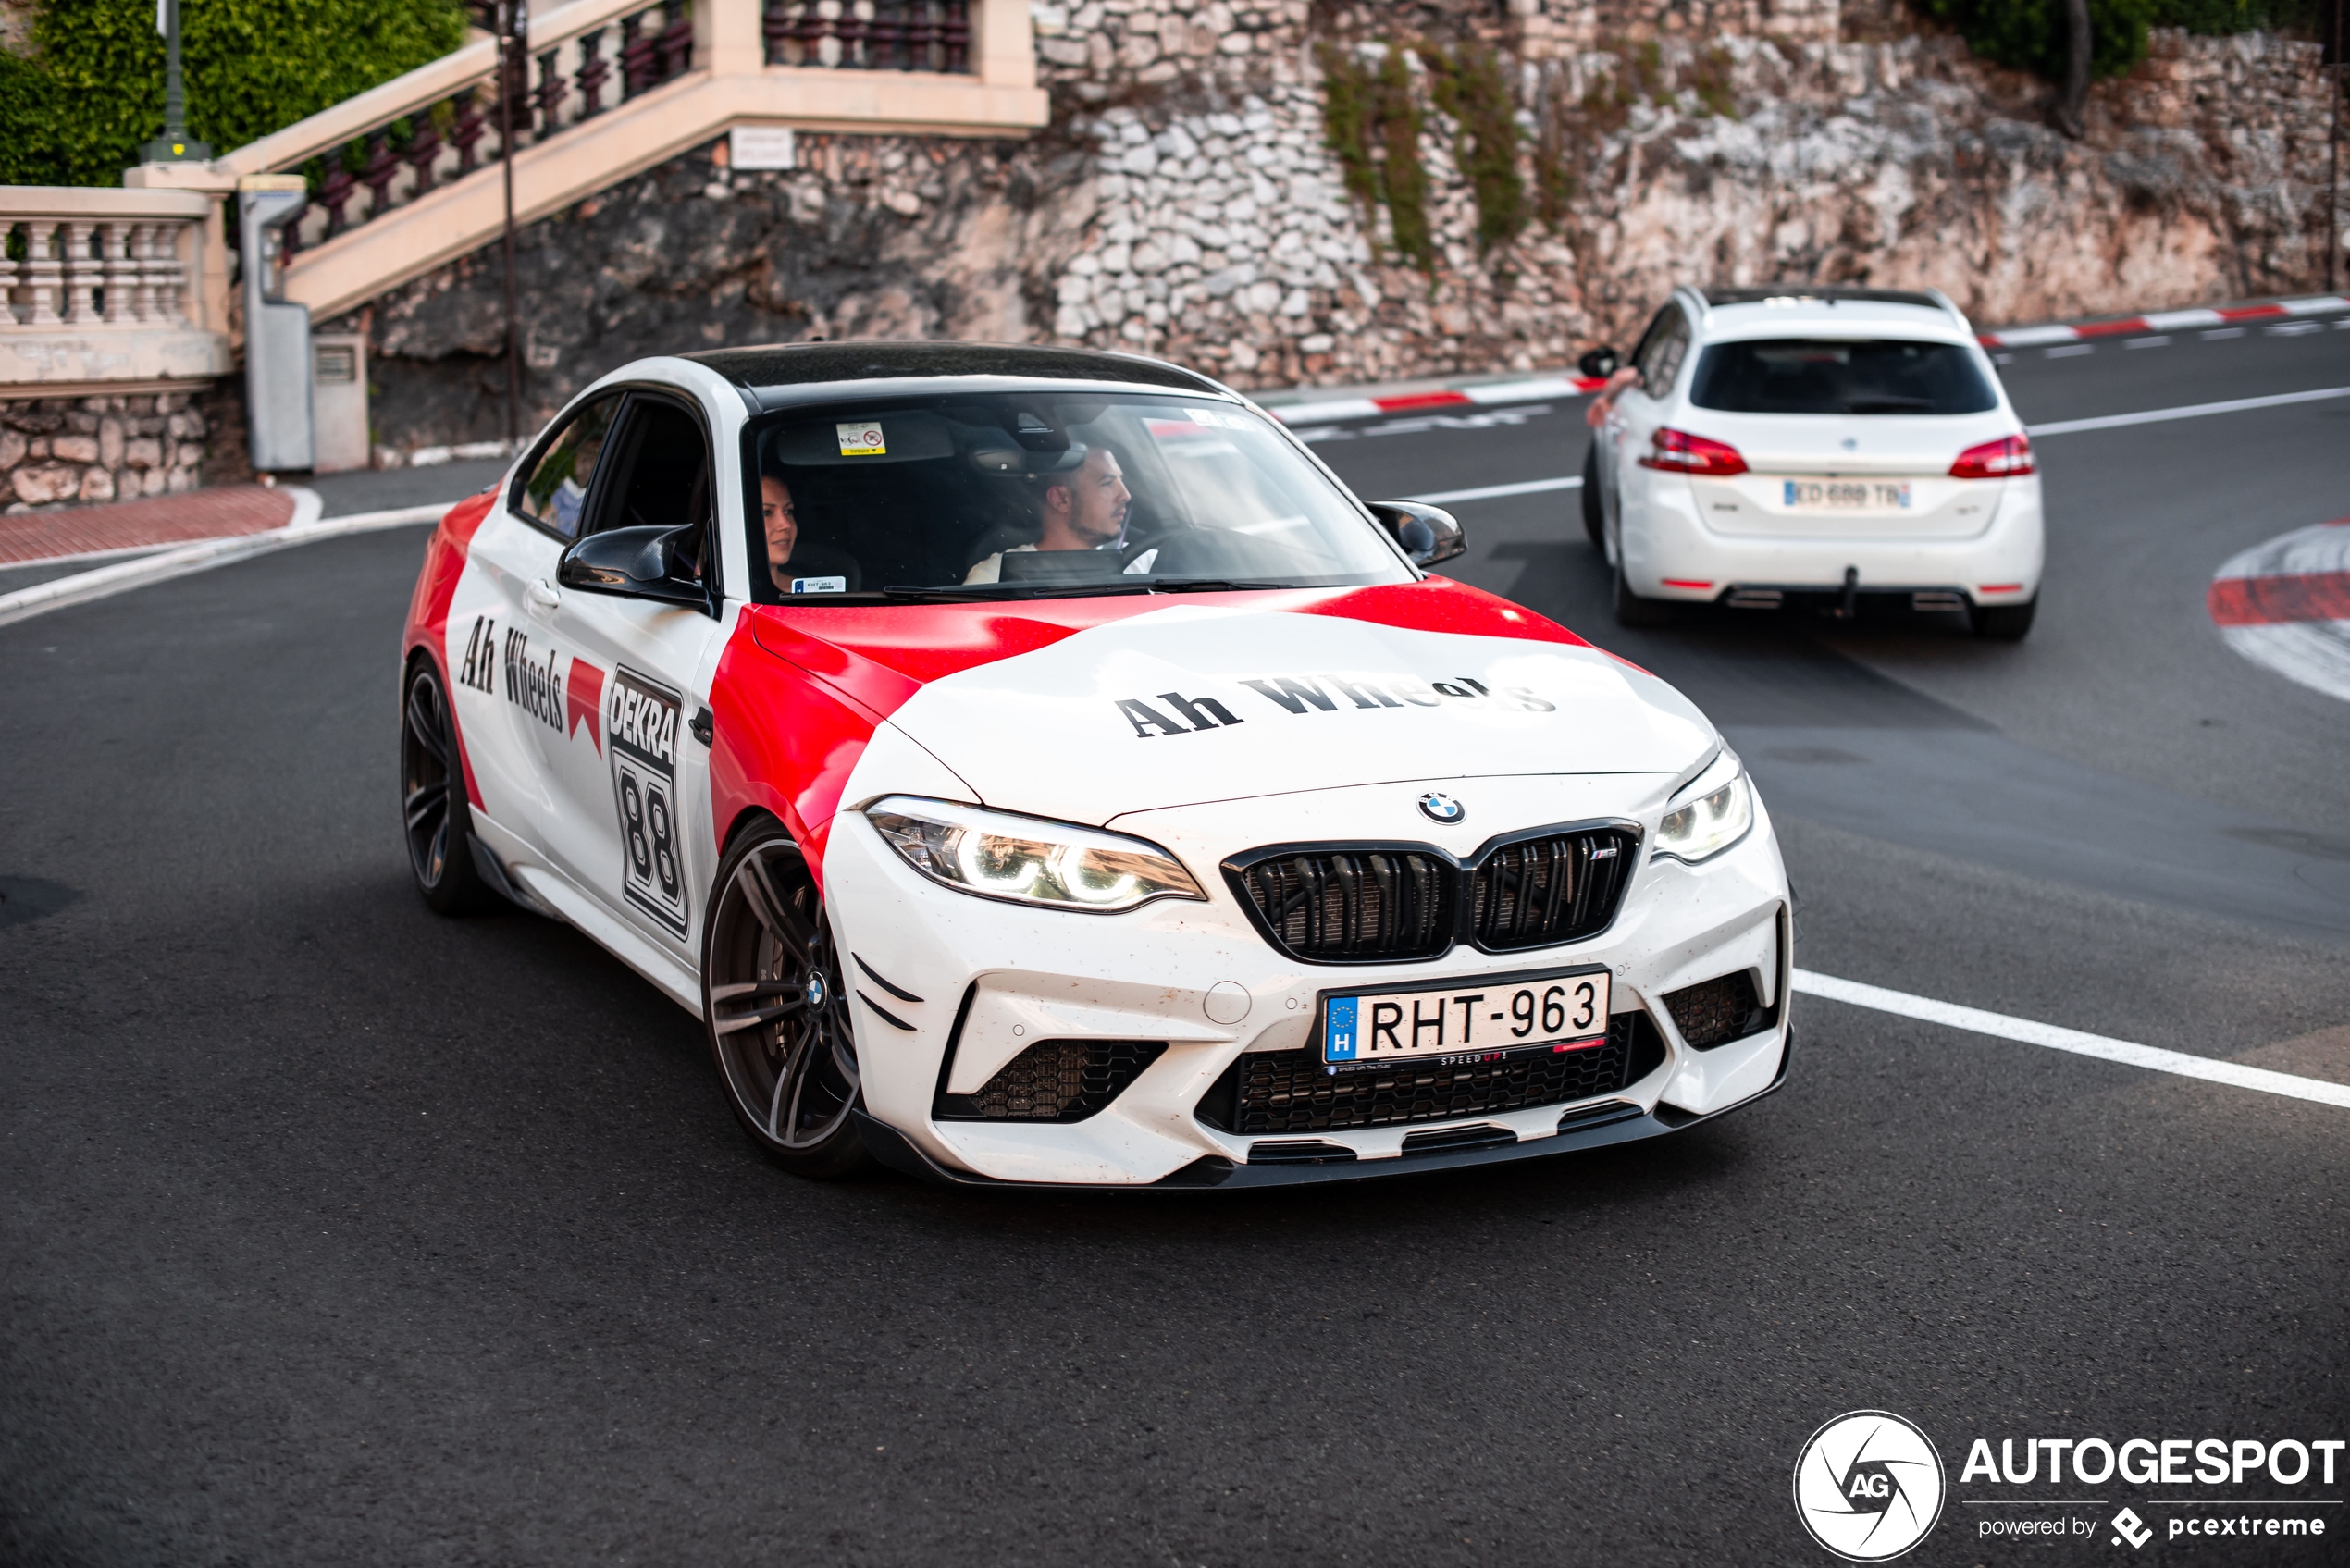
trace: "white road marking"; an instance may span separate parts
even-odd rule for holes
[[[1578,475],[1558,478],[1552,478],[1411,496],[1404,499],[1428,504],[1437,504],[1578,488],[1583,485],[1583,479]]]
[[[2066,346],[2049,348],[2044,351],[2044,358],[2058,359],[2093,354],[2096,350],[2092,344],[2073,344]]]
[[[197,541],[86,572],[55,579],[0,596],[0,625],[278,549],[324,538],[436,520],[454,503],[441,503],[324,519],[318,515],[323,503],[314,490],[287,487],[296,504],[292,521],[284,527],[256,534]]]
[[[2121,427],[2350,397],[2350,386],[2270,395],[2027,426],[2027,433],[2035,438],[2061,434]]]
[[[1802,994],[1974,1032],[2143,1068],[2350,1109],[2350,1086],[2146,1045],[1897,992],[1799,969],[1794,973],[1795,989]]]
[[[2125,340],[2124,345],[2125,349],[2137,349],[2168,346],[2173,341],[2168,334]]]

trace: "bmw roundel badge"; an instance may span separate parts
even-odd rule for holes
[[[1434,822],[1444,825],[1457,824],[1465,819],[1466,808],[1457,798],[1444,792],[1427,792],[1418,796],[1417,805],[1422,814]]]

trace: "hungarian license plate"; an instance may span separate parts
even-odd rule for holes
[[[1783,507],[1795,511],[1907,510],[1911,506],[1911,488],[1908,482],[1870,481],[1828,479],[1788,479],[1783,481]]]
[[[1465,980],[1441,988],[1385,989],[1324,995],[1321,1044],[1325,1063],[1363,1063],[1497,1053],[1543,1046],[1565,1050],[1603,1043],[1610,1009],[1610,975],[1602,968],[1567,972]]]

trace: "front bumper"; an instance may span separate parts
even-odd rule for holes
[[[1224,1191],[1361,1180],[1509,1164],[1650,1139],[1727,1116],[1775,1092],[1785,1082],[1792,1055],[1792,1030],[1783,1034],[1776,1074],[1762,1091],[1709,1114],[1697,1115],[1663,1104],[1645,1113],[1633,1103],[1573,1107],[1562,1113],[1559,1128],[1550,1136],[1534,1141],[1414,1152],[1391,1160],[1330,1160],[1239,1164],[1223,1155],[1206,1155],[1144,1187],[1144,1191],[1179,1192]],[[880,1164],[907,1175],[947,1186],[1005,1190],[1091,1191],[1087,1184],[1002,1180],[941,1164],[896,1130],[860,1111],[855,1115],[867,1149]]]
[[[1651,858],[1636,869],[1612,924],[1589,941],[1498,956],[1464,945],[1425,964],[1307,964],[1287,957],[1262,937],[1216,869],[1225,857],[1265,844],[1415,840],[1466,858],[1486,839],[1519,827],[1621,816],[1653,827],[1670,779],[1646,774],[1416,781],[1172,809],[1116,819],[1108,825],[1159,842],[1191,867],[1209,902],[1161,901],[1120,917],[1054,912],[972,897],[922,880],[852,810],[835,818],[824,862],[827,904],[863,1000],[855,1016],[870,1142],[885,1162],[975,1183],[1060,1186],[1274,1185],[1479,1164],[1653,1135],[1703,1119],[1765,1093],[1783,1077],[1790,1007],[1786,879],[1765,812],[1741,844],[1697,868]],[[1422,979],[1438,985],[1503,971],[1593,963],[1612,970],[1615,1016],[1644,1011],[1664,1045],[1659,1066],[1592,1100],[1404,1123],[1255,1135],[1227,1132],[1201,1118],[1199,1104],[1239,1056],[1259,1051],[1308,1051],[1320,992]],[[940,1116],[944,1096],[971,1096],[1023,1052],[1046,1040],[1162,1042],[1165,1048],[1104,1108],[1078,1122],[958,1120]],[[1698,1052],[1683,1040],[1662,997],[1729,972],[1749,972],[1772,1023],[1750,1036]],[[1251,1164],[1256,1145],[1317,1139],[1352,1156],[1321,1163]],[[1470,819],[1449,829],[1421,820],[1412,803],[1432,783],[1467,800]],[[1446,1128],[1472,1129],[1491,1145],[1406,1153]],[[1605,1105],[1604,1123],[1578,1115]]]

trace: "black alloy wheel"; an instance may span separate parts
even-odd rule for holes
[[[1588,449],[1583,466],[1580,491],[1580,505],[1584,528],[1591,547],[1604,555],[1605,544],[1603,502],[1601,495],[1596,451],[1597,436],[1595,431],[1592,446]]]
[[[797,844],[772,820],[747,830],[724,857],[708,924],[703,964],[704,1012],[715,1062],[736,1117],[755,1142],[785,1168],[804,1177],[831,1178],[848,1174],[867,1163],[865,1149],[853,1116],[861,1093],[847,991],[820,895]]]
[[[444,685],[431,661],[420,658],[411,667],[403,694],[400,759],[404,834],[415,883],[427,905],[439,914],[458,914],[488,907],[492,898],[475,864],[471,846],[470,814],[452,719]]]

